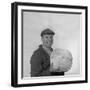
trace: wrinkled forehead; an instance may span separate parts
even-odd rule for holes
[[[41,37],[53,37],[53,35],[51,34],[46,34]]]

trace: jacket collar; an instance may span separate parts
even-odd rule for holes
[[[49,56],[50,56],[47,52],[43,47],[42,45],[39,45],[39,49],[43,51],[43,52]],[[52,47],[51,49],[50,47],[51,53],[53,51]]]

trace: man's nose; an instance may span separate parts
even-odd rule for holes
[[[54,41],[52,40],[54,39],[49,39],[50,42]]]

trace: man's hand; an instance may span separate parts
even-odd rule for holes
[[[60,72],[60,68],[55,69],[53,66],[53,63],[51,63],[50,67],[50,71],[53,72]]]

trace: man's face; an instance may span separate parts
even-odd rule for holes
[[[42,38],[43,45],[47,47],[48,48],[52,46],[53,42],[53,35],[43,35]]]

